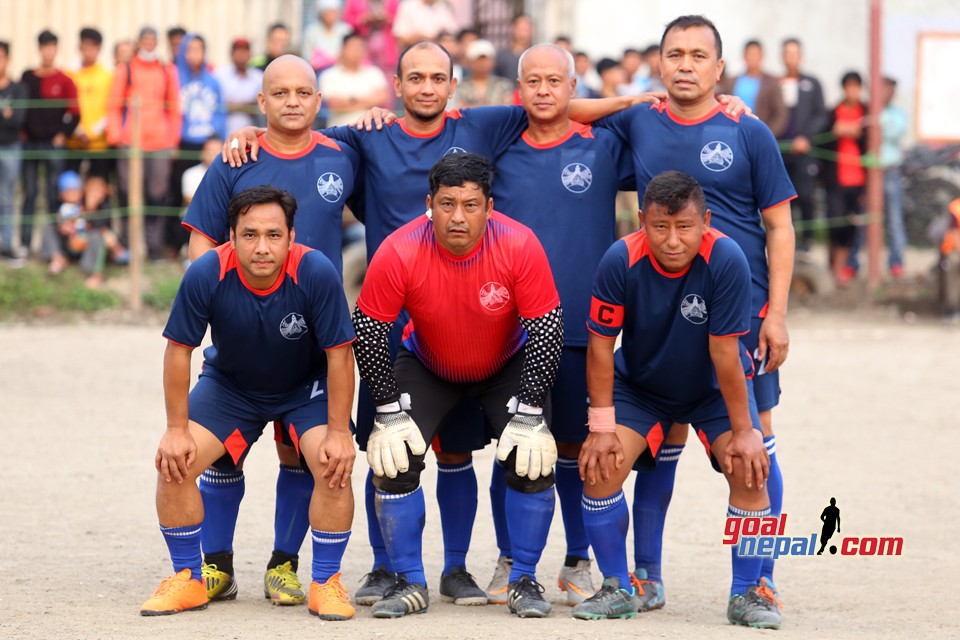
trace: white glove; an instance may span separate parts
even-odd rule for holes
[[[551,474],[558,457],[556,443],[542,415],[532,415],[517,412],[509,421],[499,439],[497,449],[497,459],[502,462],[506,460],[513,448],[517,448],[516,463],[516,475],[527,477],[531,480],[536,480],[541,476],[547,476]]]
[[[374,421],[373,430],[368,440],[366,453],[368,462],[376,476],[394,478],[400,473],[409,470],[409,461],[406,449],[407,444],[414,455],[423,455],[426,450],[426,444],[416,424],[405,410],[387,413],[377,413]]]

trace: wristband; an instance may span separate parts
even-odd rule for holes
[[[616,429],[615,407],[612,406],[608,407],[598,408],[588,407],[588,425],[590,433],[614,433]]]
[[[377,405],[376,409],[378,413],[395,413],[401,411],[401,406],[399,401],[393,402],[381,405]]]

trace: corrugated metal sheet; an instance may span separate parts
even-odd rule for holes
[[[314,0],[0,0],[0,39],[11,43],[11,75],[18,78],[23,70],[37,65],[36,37],[42,30],[49,29],[58,35],[60,42],[59,67],[70,67],[80,59],[77,51],[79,30],[87,25],[98,29],[104,34],[104,51],[100,62],[112,64],[112,51],[115,41],[134,38],[142,25],[154,26],[161,35],[161,49],[165,57],[169,58],[164,34],[167,28],[177,25],[202,34],[207,41],[208,58],[215,66],[228,62],[230,42],[237,37],[244,36],[251,41],[254,55],[263,51],[267,25],[280,20],[290,26],[295,46],[302,30],[304,2],[310,3]]]

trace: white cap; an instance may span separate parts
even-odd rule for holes
[[[477,39],[469,44],[466,51],[466,58],[468,61],[472,61],[484,56],[493,59],[496,54],[496,50],[494,46],[490,41],[482,39]]]

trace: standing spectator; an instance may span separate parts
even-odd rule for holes
[[[57,205],[57,181],[65,163],[58,153],[78,124],[80,113],[76,102],[77,96],[76,85],[66,74],[54,67],[58,46],[58,37],[46,29],[38,35],[38,41],[41,64],[39,68],[25,71],[22,81],[26,88],[28,99],[58,101],[46,107],[28,109],[23,126],[24,149],[42,157],[31,157],[23,161],[23,201],[21,227],[21,243],[24,248],[30,249],[39,185],[39,169],[43,164],[46,174],[46,201],[48,213],[54,211]]]
[[[666,89],[661,77],[660,64],[660,48],[658,44],[650,44],[643,52],[643,57],[648,70],[647,86],[646,91],[657,91],[664,92]]]
[[[257,111],[257,97],[262,84],[263,72],[255,67],[247,67],[251,57],[249,41],[245,38],[236,38],[231,45],[231,64],[222,66],[215,72],[215,76],[220,85],[222,97],[227,109],[226,131],[235,131],[246,126],[255,125]]]
[[[632,48],[628,48],[624,50],[620,63],[626,77],[626,81],[619,89],[621,95],[635,95],[645,92],[648,83],[642,71],[643,57],[639,50]]]
[[[181,44],[184,38],[187,34],[187,32],[182,26],[174,26],[167,30],[166,34],[169,51],[172,63],[177,65],[180,61],[181,49]]]
[[[763,59],[762,44],[756,40],[750,40],[744,46],[743,56],[746,69],[743,74],[733,79],[727,78],[721,85],[721,92],[739,96],[756,116],[768,126],[775,137],[780,137],[786,129],[788,115],[778,79],[764,72],[762,67]]]
[[[465,76],[465,50],[461,48],[458,39],[452,32],[446,31],[441,31],[436,38],[436,42],[450,54],[454,64],[453,78],[457,80],[458,83],[462,82]]]
[[[135,54],[135,45],[133,41],[128,39],[124,39],[117,42],[114,47],[114,66],[122,64],[127,64],[131,61]]]
[[[572,54],[574,53],[573,43],[571,37],[567,35],[557,35],[554,40],[554,44],[558,47]]]
[[[250,61],[250,65],[257,68],[262,71],[275,59],[289,52],[291,36],[288,27],[283,23],[278,22],[273,24],[268,28],[267,34],[266,53],[257,56]]]
[[[588,55],[584,51],[579,51],[574,54],[576,86],[575,92],[575,98],[594,98],[599,97],[600,77],[594,68]]]
[[[626,75],[623,69],[618,62],[610,58],[603,58],[596,64],[596,70],[600,78],[601,85],[598,92],[600,97],[607,98],[621,95],[619,90],[626,80]]]
[[[512,19],[511,26],[510,47],[498,51],[494,73],[499,76],[507,78],[514,78],[517,74],[520,55],[533,44],[533,24],[531,18],[525,14],[519,14]]]
[[[218,157],[222,148],[223,140],[214,135],[205,141],[200,153],[200,162],[190,167],[184,172],[181,180],[180,189],[184,207],[188,206],[193,199],[208,168]]]
[[[863,212],[863,200],[865,192],[866,172],[863,163],[863,156],[866,152],[866,128],[863,121],[868,112],[868,107],[861,101],[862,89],[862,78],[857,72],[851,71],[844,74],[841,82],[844,98],[829,115],[828,126],[836,141],[830,145],[836,154],[836,167],[826,173],[829,197],[828,201],[830,252],[830,266],[838,286],[847,286],[856,274],[855,267],[848,263],[854,246],[857,227]]]
[[[492,74],[496,52],[493,44],[487,40],[476,40],[469,45],[466,54],[467,69],[469,73],[468,79],[460,83],[457,88],[458,104],[460,108],[466,108],[478,106],[503,105],[509,105],[513,104],[514,83],[507,79]]]
[[[326,104],[330,111],[328,126],[337,126],[350,124],[369,109],[375,106],[381,106],[388,101],[389,95],[387,79],[379,68],[371,65],[363,64],[366,57],[365,43],[362,37],[355,33],[350,33],[344,38],[339,62],[322,73],[319,79],[320,91]]]
[[[784,151],[784,162],[790,178],[798,194],[795,203],[799,208],[801,221],[798,248],[802,252],[809,251],[813,235],[814,204],[813,200],[819,168],[816,159],[810,155],[812,148],[811,138],[826,129],[828,116],[820,83],[815,77],[800,72],[802,50],[800,41],[791,37],[783,42],[782,57],[787,74],[780,80],[783,101],[788,111],[787,126],[780,139],[788,143],[789,149]]]
[[[479,31],[471,27],[463,28],[458,32],[457,37],[458,46],[460,51],[466,53],[471,43],[482,38],[481,37]]]
[[[435,40],[442,31],[454,33],[459,29],[452,10],[447,0],[403,0],[399,5],[393,25],[393,34],[397,40],[398,45],[403,48],[422,40]]]
[[[13,225],[15,184],[20,172],[20,131],[26,112],[22,107],[14,108],[11,103],[26,99],[26,88],[21,84],[16,82],[7,74],[10,46],[7,41],[0,41],[0,255],[10,258],[23,258],[26,253],[25,247],[14,247],[14,229]]]
[[[335,64],[339,57],[344,37],[352,31],[351,27],[341,19],[341,5],[340,0],[315,0],[316,20],[310,22],[304,31],[302,49],[302,57],[311,63],[312,67],[319,73]]]
[[[226,110],[219,83],[209,70],[205,58],[206,48],[205,41],[200,35],[188,33],[181,41],[177,67],[180,84],[180,107],[182,114],[180,153],[172,166],[170,188],[168,192],[170,206],[179,207],[183,205],[180,186],[184,172],[196,163],[196,155],[212,135],[221,139],[226,137]],[[182,227],[178,218],[171,216],[165,219],[165,237],[170,248],[177,252],[189,240],[189,234]]]
[[[107,140],[112,145],[127,149],[133,142],[132,120],[129,116],[133,98],[139,98],[140,121],[140,135],[138,145],[142,151],[149,152],[144,158],[144,180],[145,202],[148,207],[159,207],[167,204],[166,193],[170,182],[171,156],[169,152],[179,146],[181,130],[178,75],[175,67],[160,60],[157,52],[158,40],[156,29],[144,27],[138,36],[138,50],[136,55],[127,65],[118,65],[115,71],[108,108]],[[152,213],[144,216],[146,245],[151,260],[161,259],[165,240],[165,221],[163,217]],[[118,159],[118,174],[121,204],[128,202],[129,160],[126,156]]]
[[[880,161],[884,171],[884,211],[888,234],[888,246],[889,252],[888,263],[891,275],[895,278],[900,278],[903,274],[903,253],[906,243],[903,212],[903,179],[901,167],[903,162],[902,141],[908,127],[907,117],[904,111],[893,103],[897,84],[896,80],[890,77],[884,77],[882,86],[885,106],[880,119],[882,134]]]
[[[80,42],[79,49],[81,56],[80,67],[69,73],[77,88],[78,100],[80,112],[80,121],[72,136],[67,143],[67,148],[73,151],[97,154],[88,158],[87,176],[99,176],[108,181],[115,164],[114,159],[105,157],[108,146],[106,138],[107,108],[113,76],[113,72],[98,61],[102,45],[102,35],[97,29],[85,28],[80,31]],[[67,168],[80,173],[81,158],[67,160]]]
[[[343,12],[343,20],[366,39],[368,52],[371,62],[380,68],[387,77],[391,77],[395,70],[399,53],[393,34],[393,26],[400,0],[345,0]]]
[[[960,322],[960,197],[949,203],[947,214],[942,224],[943,234],[940,244],[939,278],[940,298],[943,314],[943,318],[946,323],[953,324]]]

